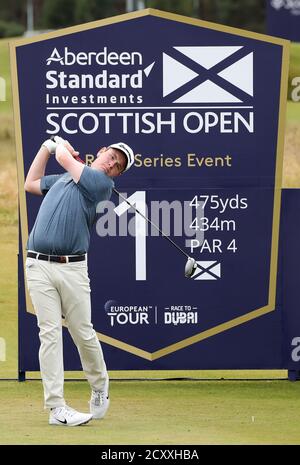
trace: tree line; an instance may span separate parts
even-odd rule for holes
[[[27,12],[28,2],[32,2],[34,17],[34,29],[41,30],[56,29],[101,19],[124,13],[128,10],[129,5],[136,9],[138,2],[134,0],[129,1],[123,0],[0,0],[0,37],[9,37],[23,34],[27,27]],[[153,8],[192,17],[258,32],[265,32],[265,0],[244,0],[240,1],[234,0],[143,0],[142,4],[147,8]]]

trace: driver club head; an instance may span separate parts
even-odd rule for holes
[[[194,258],[189,257],[186,263],[185,268],[185,277],[191,278],[194,273],[197,267],[197,264]]]

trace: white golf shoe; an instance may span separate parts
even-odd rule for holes
[[[76,426],[83,425],[87,423],[92,419],[93,415],[79,412],[67,406],[62,407],[58,407],[50,410],[49,421],[49,425],[70,426]]]
[[[103,390],[97,391],[92,390],[90,402],[89,401],[90,407],[90,412],[92,415],[94,419],[102,419],[105,415],[109,407],[110,401],[109,396],[108,385],[108,381],[107,381]]]

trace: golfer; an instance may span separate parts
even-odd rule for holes
[[[80,154],[65,140],[57,136],[45,141],[33,160],[25,181],[25,190],[33,194],[44,196],[34,225],[28,239],[27,247],[26,274],[27,284],[37,318],[40,342],[39,359],[44,392],[44,407],[50,409],[49,420],[50,425],[59,425],[74,426],[88,423],[92,418],[99,419],[103,418],[109,406],[109,379],[101,347],[91,322],[90,288],[87,265],[87,255],[90,239],[90,232],[96,216],[96,207],[98,202],[110,199],[114,183],[113,179],[128,169],[134,164],[134,154],[129,146],[121,142],[103,148],[97,153],[97,157],[89,167],[75,159]],[[90,413],[81,413],[68,406],[64,398],[64,376],[62,334],[62,316],[78,350],[82,366],[91,388]],[[45,176],[45,169],[50,156],[55,154],[58,163],[67,171],[63,174]]]

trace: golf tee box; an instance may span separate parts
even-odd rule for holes
[[[58,135],[69,141],[88,165],[100,148],[121,141],[133,147],[136,162],[129,171],[114,180],[118,192],[154,223],[199,265],[190,280],[184,276],[185,258],[120,197],[114,194],[108,202],[97,205],[97,221],[92,235],[88,258],[92,295],[92,319],[110,370],[135,369],[167,369],[298,368],[298,361],[292,358],[290,316],[283,284],[291,272],[279,258],[284,247],[286,259],[292,252],[289,248],[293,240],[279,242],[280,219],[286,230],[292,225],[284,223],[291,215],[281,211],[281,187],[289,44],[285,40],[149,9],[61,30],[11,43],[11,53],[17,149],[20,208],[19,301],[19,365],[21,373],[38,370],[38,333],[33,308],[24,283],[24,267],[28,234],[33,226],[42,198],[24,194],[24,178],[39,146],[45,138]],[[81,369],[79,358],[68,334],[64,328],[65,368],[69,370]],[[283,197],[285,209],[297,212],[298,194],[296,190],[291,204],[288,191]],[[48,163],[47,174],[61,172],[54,156]],[[298,319],[292,327],[300,330]]]

